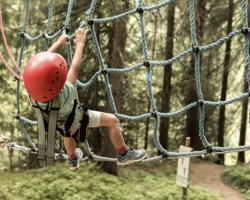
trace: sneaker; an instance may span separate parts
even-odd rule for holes
[[[82,150],[78,148],[76,148],[76,151],[75,149],[77,156],[78,157],[74,160],[70,160],[68,159],[69,168],[71,171],[75,171],[78,170],[80,161],[83,155]]]
[[[117,154],[117,162],[118,166],[123,167],[123,166],[127,166],[127,165],[139,162],[146,158],[147,154],[146,150],[136,150],[132,148],[129,147],[128,151],[127,151],[126,155],[123,156],[119,154]]]

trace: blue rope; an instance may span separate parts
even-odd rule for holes
[[[50,29],[52,14],[54,2],[54,0],[51,0],[49,5],[48,20],[46,28],[46,32],[44,33],[49,33]],[[47,37],[44,45],[44,51],[47,51],[49,43],[49,39]]]

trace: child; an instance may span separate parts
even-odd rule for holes
[[[58,120],[62,120],[64,116],[69,116],[73,109],[74,111],[74,120],[71,125],[68,132],[65,130],[65,126],[61,126],[65,133],[64,135],[64,143],[68,156],[69,169],[73,171],[79,169],[79,163],[83,155],[82,151],[78,148],[76,148],[76,143],[75,141],[76,133],[81,127],[82,119],[85,111],[89,118],[87,126],[90,127],[95,127],[104,126],[108,127],[110,139],[117,152],[117,162],[119,166],[125,166],[135,162],[139,162],[145,158],[147,154],[145,150],[136,150],[126,146],[120,128],[118,124],[118,120],[115,115],[108,113],[100,112],[86,109],[79,104],[74,108],[75,99],[78,99],[76,84],[78,73],[80,66],[88,32],[83,29],[79,29],[75,31],[75,52],[70,69],[68,71],[66,62],[60,55],[55,53],[59,47],[68,45],[67,38],[68,40],[68,35],[63,34],[58,39],[49,49],[47,52],[42,52],[46,54],[45,58],[41,59],[35,56],[29,60],[24,70],[23,78],[25,86],[31,98],[37,101],[40,107],[45,110],[49,104],[48,102],[54,98],[59,94],[60,109],[58,116]],[[54,66],[56,63],[60,63],[60,65]],[[43,66],[44,62],[48,62],[47,64]],[[42,71],[39,67],[43,67]]]

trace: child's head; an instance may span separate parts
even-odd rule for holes
[[[43,52],[37,54],[30,59],[27,63],[23,73],[23,78],[25,87],[27,90],[31,98],[39,102],[46,102],[51,100],[58,95],[63,87],[67,77],[68,69],[67,64],[64,58],[60,55],[56,53],[48,52]]]

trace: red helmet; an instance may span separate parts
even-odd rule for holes
[[[58,95],[65,83],[67,77],[68,69],[67,64],[64,58],[60,55],[56,53],[48,52],[43,52],[37,54],[30,59],[26,65],[23,74],[23,78],[24,84],[28,92],[32,99],[39,102],[45,102],[49,101]]]

